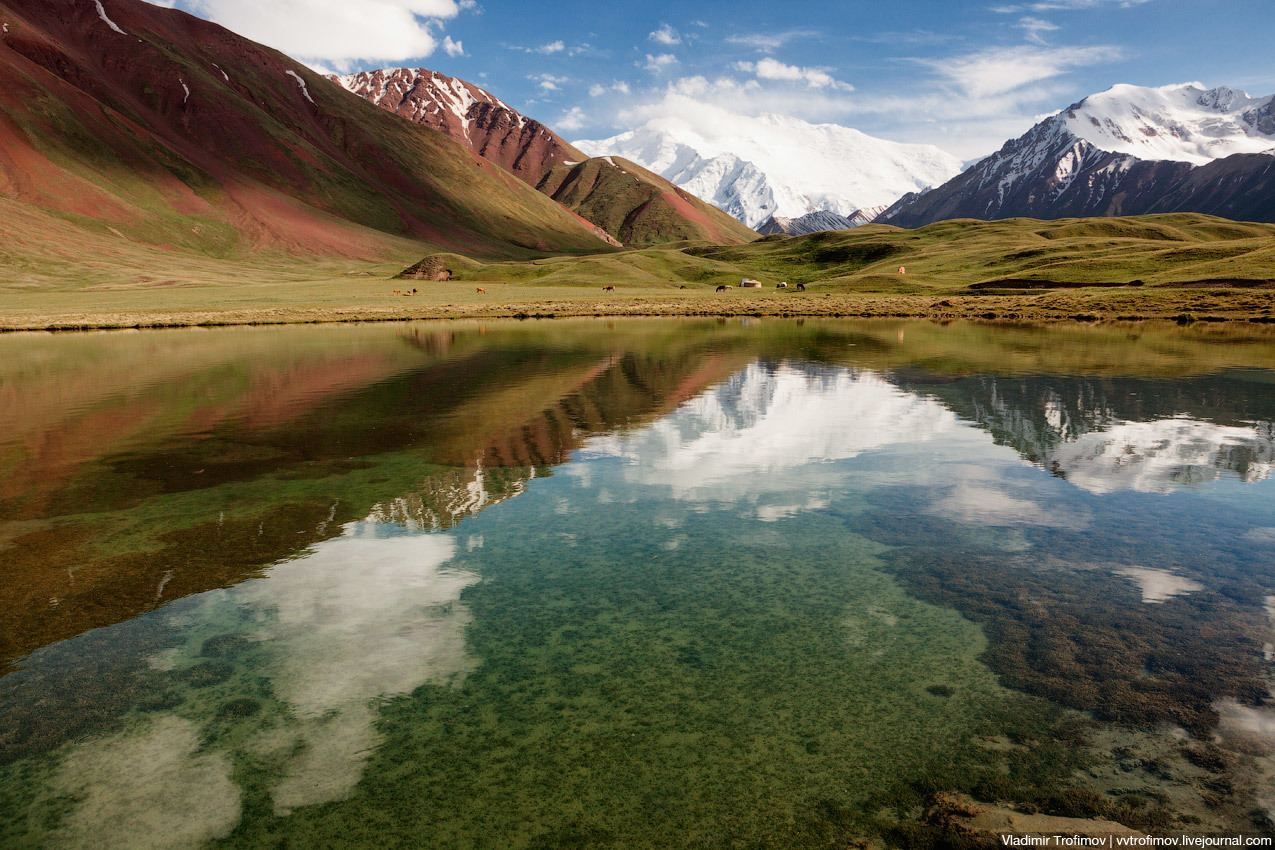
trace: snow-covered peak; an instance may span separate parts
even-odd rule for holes
[[[472,124],[471,108],[477,103],[489,104],[508,111],[521,128],[527,120],[490,93],[462,80],[421,68],[392,68],[331,77],[340,85],[355,94],[411,120],[432,125],[444,123],[454,127],[463,138],[468,139]]]
[[[592,156],[617,154],[640,164],[755,228],[773,216],[796,218],[821,210],[848,216],[861,209],[890,204],[904,194],[942,183],[959,172],[961,161],[931,145],[902,144],[875,138],[855,129],[833,124],[812,124],[793,117],[765,114],[757,116],[735,116],[732,122],[713,127],[674,117],[654,119],[637,129],[608,139],[577,141],[574,145]]]
[[[1153,88],[1122,84],[1086,98],[1058,116],[1068,132],[1101,150],[1129,155],[1145,160],[1168,160],[1203,165],[1214,160],[1241,153],[1259,153],[1275,149],[1275,116],[1271,115],[1274,96],[1254,98],[1244,92],[1224,87],[1209,89],[1197,82]]]

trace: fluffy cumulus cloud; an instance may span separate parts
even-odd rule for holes
[[[654,73],[660,73],[665,69],[677,64],[680,61],[672,54],[665,53],[657,55],[647,54],[645,58],[645,62],[639,62],[638,66]]]
[[[850,85],[834,79],[825,69],[788,65],[769,57],[754,62],[736,62],[733,69],[755,74],[761,80],[796,82],[812,88],[832,88],[848,91],[854,89]]]
[[[588,123],[587,117],[580,107],[574,107],[563,113],[556,122],[556,126],[565,131],[572,132],[580,129]]]
[[[650,33],[649,39],[663,45],[670,46],[681,44],[682,40],[678,32],[667,24],[663,24],[660,28]]]
[[[608,85],[597,83],[590,86],[589,93],[590,97],[600,97],[609,93],[616,93],[624,95],[631,95],[631,88],[627,82],[617,80]]]
[[[343,71],[359,60],[393,61],[428,56],[441,46],[450,52],[460,48],[459,42],[440,42],[436,29],[437,23],[456,17],[463,6],[454,0],[363,0],[355,5],[345,0],[273,0],[264,3],[259,0],[193,0],[185,5],[194,13],[214,21],[238,33],[302,59],[323,61]]]
[[[547,74],[530,75],[526,78],[536,82],[538,89],[543,93],[559,91],[561,85],[569,82],[569,78],[562,76],[558,76]]]

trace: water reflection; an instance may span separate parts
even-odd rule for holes
[[[804,508],[827,506],[827,495],[820,490],[844,482],[844,473],[830,464],[891,445],[924,443],[954,431],[958,418],[936,401],[902,391],[881,376],[870,372],[786,362],[777,364],[755,363],[642,431],[596,439],[589,444],[589,455],[610,456],[627,460],[626,479],[634,484],[664,487],[678,500],[732,502],[747,500],[757,503],[758,518],[773,520]],[[804,497],[794,505],[771,498],[795,495]]]
[[[117,342],[63,354],[67,372],[84,359],[97,382],[45,393],[60,371],[35,357],[10,370],[4,389],[30,416],[6,410],[17,437],[0,444],[0,469],[16,471],[0,500],[4,658],[16,668],[0,681],[0,814],[25,822],[26,837],[73,846],[226,843],[247,846],[370,821],[401,839],[466,835],[493,819],[493,845],[530,826],[547,843],[632,844],[653,810],[690,843],[708,824],[730,822],[742,844],[780,835],[794,845],[888,832],[878,813],[918,811],[917,782],[1055,813],[1083,798],[1085,811],[1155,830],[1198,823],[1254,830],[1253,807],[1269,808],[1275,742],[1268,700],[1275,674],[1274,402],[1269,374],[1263,348],[1189,347],[1174,329],[1158,344],[1102,338],[1134,360],[1156,350],[1154,375],[997,373],[1040,334],[988,330],[970,350],[971,330],[853,324],[754,323],[479,328],[343,329],[330,345],[297,330],[233,338],[243,347],[195,339],[204,364]],[[1212,376],[1165,377],[1186,369],[1176,345],[1217,366]],[[527,790],[567,784],[586,805]],[[1108,723],[1090,735],[1062,705]],[[116,371],[114,356],[144,372],[136,387]]]
[[[346,797],[362,777],[364,762],[380,741],[375,728],[377,700],[409,692],[429,681],[452,685],[473,665],[462,634],[470,616],[459,596],[480,577],[448,566],[458,547],[449,535],[385,534],[371,523],[347,526],[342,537],[319,544],[311,554],[272,567],[264,577],[203,595],[162,614],[162,625],[181,635],[182,642],[151,658],[151,666],[186,686],[184,704],[173,712],[153,712],[116,733],[68,749],[52,779],[50,794],[65,794],[79,801],[66,817],[60,838],[69,846],[146,846],[163,834],[166,847],[227,835],[239,821],[242,791],[232,775],[232,763],[251,759],[270,776],[269,793],[277,813]],[[204,745],[210,735],[222,745],[209,751]]]

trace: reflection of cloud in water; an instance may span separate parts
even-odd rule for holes
[[[264,661],[249,672],[267,678],[273,695],[287,704],[290,714],[272,721],[249,742],[248,749],[281,767],[272,792],[278,812],[346,797],[361,778],[364,762],[377,743],[374,702],[377,698],[406,693],[429,681],[450,682],[472,665],[463,640],[469,612],[458,602],[462,590],[480,580],[474,573],[443,568],[458,549],[453,537],[437,534],[384,537],[385,527],[356,523],[340,538],[320,544],[305,556],[275,565],[263,578],[199,596],[170,619],[192,635],[191,655],[213,629],[228,627],[255,642]],[[139,833],[171,815],[205,837],[226,834],[238,819],[238,791],[230,781],[228,761],[221,754],[197,752],[200,728],[189,721],[161,715],[141,734],[130,732],[73,749],[63,765],[64,786],[85,799],[68,820],[70,830],[102,821],[118,822],[121,835]],[[129,840],[116,846],[144,846]],[[155,834],[173,834],[156,826]]]
[[[275,694],[290,705],[300,723],[296,736],[308,746],[306,752],[288,765],[286,778],[276,791],[276,803],[285,808],[344,797],[361,776],[361,762],[374,742],[372,700],[379,696],[409,692],[429,680],[446,680],[469,667],[462,631],[469,615],[457,602],[463,589],[479,580],[473,573],[439,569],[455,553],[455,540],[443,535],[415,535],[381,539],[346,536],[321,546],[309,556],[276,566],[264,580],[245,584],[226,593],[251,619],[260,618],[263,625],[257,636],[269,642],[270,677]]]
[[[1275,467],[1275,432],[1269,423],[1251,427],[1223,426],[1184,417],[1144,422],[1122,422],[1105,430],[1088,432],[1049,451],[1042,459],[1043,466],[1061,472],[1067,480],[1090,492],[1099,494],[1122,490],[1149,492],[1167,492],[1177,487],[1210,482],[1231,474],[1246,482],[1267,479]]]
[[[950,489],[947,495],[935,501],[930,508],[933,513],[963,522],[995,526],[1022,525],[1062,525],[1058,518],[1050,516],[1040,505],[1030,500],[1014,497],[995,487],[980,482],[958,484]]]
[[[1045,507],[1036,501],[1013,493],[1014,486],[1003,478],[995,469],[967,463],[954,463],[945,465],[946,476],[959,482],[946,487],[927,509],[930,513],[963,523],[1000,528],[1015,526],[1034,526],[1081,529],[1088,524],[1089,518],[1085,513],[1056,506]],[[1021,549],[1025,541],[1006,541]]]
[[[1256,785],[1259,789],[1255,802],[1264,810],[1271,819],[1275,821],[1275,711],[1270,706],[1254,707],[1243,705],[1230,698],[1216,702],[1214,706],[1219,715],[1218,733],[1224,746],[1252,757],[1260,776]]]
[[[1128,578],[1138,585],[1144,603],[1153,604],[1162,603],[1171,598],[1205,589],[1199,583],[1166,570],[1144,567],[1130,566],[1115,569],[1114,573]]]
[[[59,766],[53,783],[59,792],[79,799],[77,806],[61,823],[58,845],[76,848],[124,847],[133,848],[185,847],[227,836],[238,823],[241,811],[240,791],[231,780],[231,761],[222,753],[200,753],[200,728],[193,722],[171,716],[159,716],[148,722],[145,726],[114,737],[92,741],[72,751]]]
[[[904,392],[876,375],[839,369],[754,364],[728,381],[693,400],[653,425],[635,432],[604,437],[589,442],[588,453],[630,460],[625,476],[633,483],[668,487],[676,499],[732,502],[768,493],[802,492],[804,496],[820,484],[832,485],[840,476],[829,476],[821,483],[812,465],[855,457],[861,453],[895,444],[924,441],[957,427],[956,417],[939,403]],[[787,503],[770,509],[762,518],[775,520],[811,503],[804,497],[798,505]],[[810,493],[810,499],[819,504],[819,495]],[[783,475],[800,469],[800,475]]]

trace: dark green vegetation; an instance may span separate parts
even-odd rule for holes
[[[1270,782],[1260,738],[1240,747],[1214,700],[1259,711],[1265,598],[1275,583],[1255,532],[1275,530],[1275,506],[1260,468],[1270,444],[1272,343],[1267,327],[1157,324],[989,327],[965,323],[700,320],[347,326],[0,337],[0,382],[16,401],[0,410],[0,570],[12,580],[0,601],[7,675],[0,683],[0,828],[6,846],[79,845],[137,821],[100,815],[133,804],[101,788],[134,790],[164,829],[191,828],[228,846],[340,845],[627,846],[650,844],[841,847],[866,837],[896,847],[950,846],[950,831],[922,813],[938,792],[958,792],[1028,813],[1111,819],[1149,831],[1269,831],[1253,796]],[[749,400],[773,377],[793,390],[775,411],[835,392],[853,404],[859,373],[879,403],[900,403],[897,429],[800,418],[739,455],[760,465],[726,487],[695,465],[663,482],[642,483],[643,470],[685,470],[658,455],[605,450],[672,416],[666,436],[693,452],[750,430]],[[1187,454],[1163,492],[1130,489],[1121,475],[1064,454],[1075,443],[1121,424],[1192,421],[1197,444],[1216,439],[1207,426],[1230,429],[1216,452]],[[1200,587],[1151,605],[1119,567],[1152,564]],[[307,798],[292,780],[312,756],[333,785]],[[721,399],[722,431],[691,417],[706,391]],[[426,545],[390,568],[376,557],[381,546]],[[449,573],[431,573],[421,551],[447,544]],[[450,575],[455,594],[417,599],[421,588]],[[836,453],[844,430],[864,438],[863,452]],[[783,465],[808,436],[825,451]],[[1201,741],[1158,732],[1160,722],[1186,725]],[[1153,454],[1163,436],[1129,446]]]

